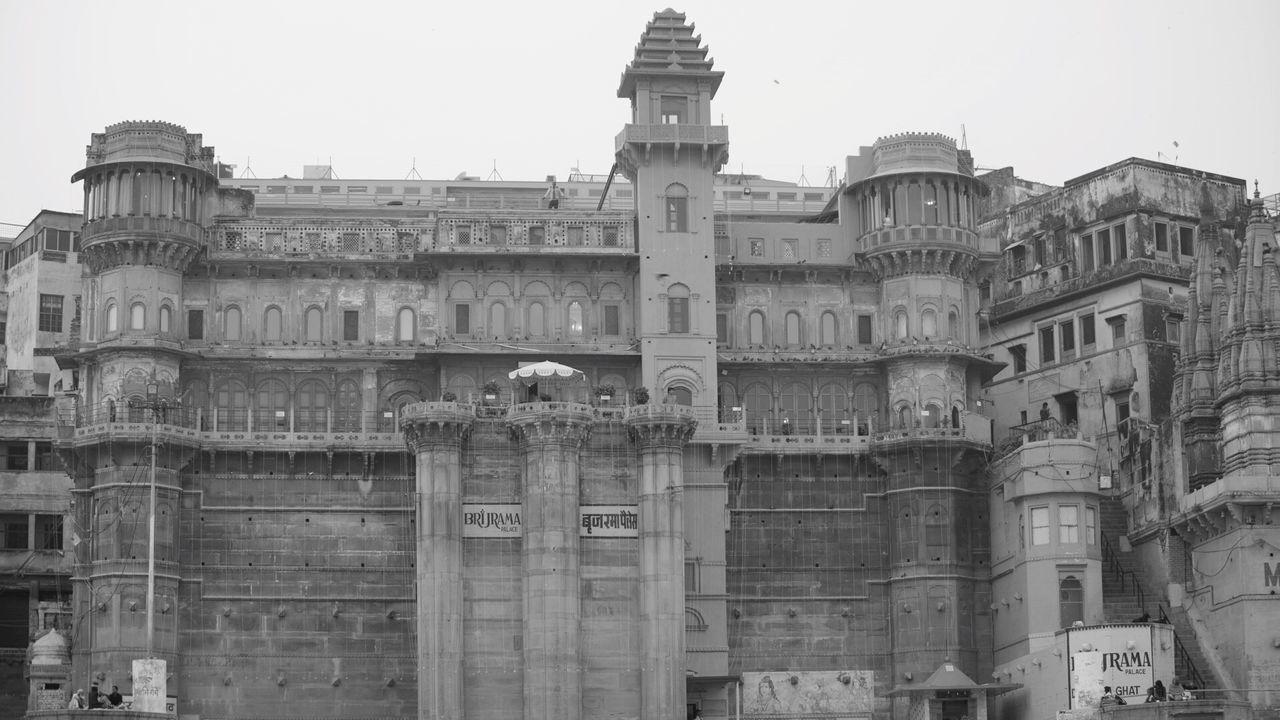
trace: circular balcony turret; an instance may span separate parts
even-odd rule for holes
[[[978,236],[976,232],[977,198],[987,193],[986,187],[973,176],[972,162],[967,152],[958,150],[954,140],[939,134],[905,133],[878,139],[872,149],[870,172],[847,189],[854,215],[858,251],[878,279],[913,274],[945,274],[964,278],[971,273],[978,259]]]
[[[162,122],[132,121],[109,126],[104,133],[95,133],[86,152],[87,166],[72,177],[73,182],[84,180],[84,225],[82,233],[83,259],[94,273],[120,265],[153,265],[182,271],[204,244],[205,198],[217,185],[212,148],[202,146],[202,135],[187,133],[184,127]]]

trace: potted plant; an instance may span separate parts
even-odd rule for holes
[[[649,392],[647,388],[643,386],[640,386],[635,389],[633,393],[633,397],[635,405],[644,405],[648,403],[650,398]]]
[[[615,392],[615,387],[611,384],[603,384],[595,388],[595,394],[599,401],[603,403],[610,402]]]
[[[457,394],[451,391],[444,391],[441,396],[442,401],[447,402],[455,402],[457,399]]]
[[[497,400],[500,389],[497,381],[491,379],[482,386],[483,399],[487,402],[493,402]]]

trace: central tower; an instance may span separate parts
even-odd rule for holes
[[[631,101],[632,119],[616,138],[616,160],[621,172],[633,183],[638,221],[639,267],[635,324],[641,344],[643,383],[661,396],[671,394],[678,403],[716,407],[714,287],[714,175],[727,159],[728,128],[711,124],[711,102],[723,78],[683,14],[668,10],[656,14],[642,35],[633,60],[623,73],[618,95]]]

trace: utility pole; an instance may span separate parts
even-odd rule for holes
[[[150,446],[149,509],[148,522],[148,558],[146,614],[146,653],[148,658],[154,657],[154,630],[156,527],[157,485],[158,430],[160,422],[164,419],[163,412],[168,410],[170,406],[167,400],[159,398],[157,383],[154,379],[147,384],[147,395],[145,401],[130,401],[131,408],[150,410],[152,414],[152,434]]]

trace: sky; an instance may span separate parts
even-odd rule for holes
[[[167,120],[200,134],[221,159],[261,178],[301,175],[303,165],[332,163],[338,177],[401,179],[414,167],[426,179],[497,175],[509,181],[609,171],[614,137],[629,117],[629,104],[615,92],[645,25],[665,5],[628,0],[439,2],[275,2],[85,2],[0,0],[0,97],[4,104],[0,153],[0,235],[13,236],[42,208],[79,211],[82,191],[68,180],[82,164],[90,134],[121,120]],[[1280,3],[1273,0],[1036,0],[778,2],[697,0],[673,6],[695,24],[724,78],[712,111],[730,130],[730,171],[819,185],[852,154],[884,134],[934,130],[967,142],[980,168],[1013,166],[1020,177],[1055,184],[1134,155],[1247,179],[1259,179],[1263,196],[1280,192]]]

